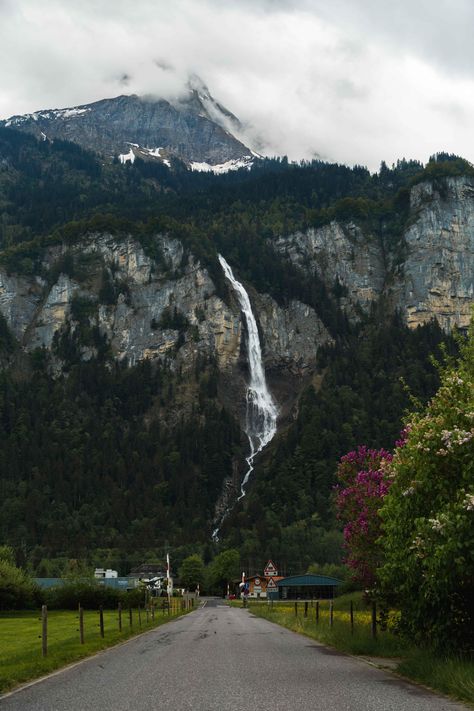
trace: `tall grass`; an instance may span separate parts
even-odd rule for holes
[[[396,672],[404,676],[463,701],[474,703],[474,660],[454,657],[444,658],[437,656],[430,651],[418,648],[390,630],[378,629],[376,639],[371,636],[371,614],[361,594],[352,594],[334,599],[333,627],[330,626],[329,601],[319,601],[319,622],[316,621],[316,603],[309,603],[307,617],[304,616],[304,602],[298,602],[298,612],[296,616],[294,602],[276,602],[272,605],[265,602],[249,602],[249,608],[252,613],[342,651],[351,654],[373,657],[396,658]],[[350,603],[352,599],[354,614],[354,629],[352,633],[350,622]]]
[[[403,639],[389,631],[379,630],[375,639],[371,635],[371,612],[363,601],[361,596],[357,596],[354,600],[354,632],[351,631],[350,618],[350,597],[341,598],[334,602],[333,626],[330,625],[329,601],[319,601],[319,621],[316,620],[316,602],[308,605],[308,616],[304,618],[304,603],[298,602],[298,612],[296,616],[294,603],[275,603],[272,607],[266,603],[251,603],[251,611],[260,616],[315,639],[325,644],[336,647],[342,651],[353,654],[386,657],[400,657],[408,653],[410,647]]]
[[[426,650],[415,650],[397,666],[397,672],[403,675],[420,682],[434,689],[441,691],[458,699],[474,704],[474,661],[459,657],[439,657]]]

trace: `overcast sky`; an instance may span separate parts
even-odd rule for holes
[[[124,93],[152,93],[166,97],[180,92],[191,72],[199,75],[216,98],[246,123],[249,141],[262,141],[268,154],[287,154],[291,159],[310,158],[316,154],[328,160],[364,164],[375,170],[383,159],[390,163],[401,157],[425,159],[438,150],[456,152],[474,162],[474,0],[231,0],[4,0],[0,0],[0,118],[44,108],[62,108]]]

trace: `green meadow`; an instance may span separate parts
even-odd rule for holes
[[[154,622],[149,613],[147,622],[145,610],[141,610],[141,625],[138,616],[138,609],[133,609],[132,614],[132,628],[130,626],[128,609],[122,612],[122,632],[119,631],[117,610],[104,610],[104,638],[100,636],[99,613],[95,611],[84,610],[84,644],[80,643],[78,611],[48,611],[48,652],[46,657],[42,657],[41,622],[41,615],[39,611],[6,612],[0,614],[0,692],[5,692],[19,684],[46,674],[65,665],[76,661],[121,642],[141,632],[153,629],[185,613],[174,608],[170,613],[156,610]]]

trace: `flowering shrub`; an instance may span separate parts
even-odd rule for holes
[[[387,472],[387,465],[393,457],[387,450],[373,450],[361,445],[356,450],[349,453],[341,458],[337,473],[338,484],[336,486],[336,505],[339,519],[344,522],[344,543],[347,553],[346,562],[353,572],[353,578],[370,589],[374,586],[376,569],[380,561],[380,548],[377,542],[381,533],[381,520],[378,513],[384,497],[387,493],[391,482]]]
[[[383,522],[383,536],[381,541],[385,560],[379,571],[379,579],[386,597],[395,599],[401,610],[401,627],[417,642],[429,643],[438,649],[474,653],[474,322],[467,341],[462,345],[460,363],[447,365],[441,372],[441,387],[425,410],[411,417],[403,446],[397,447],[392,461],[387,466],[387,474],[394,481],[379,513]]]

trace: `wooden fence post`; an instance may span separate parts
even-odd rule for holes
[[[152,599],[151,606],[151,614],[152,620],[154,623],[155,615],[155,606],[154,599]]]
[[[372,638],[376,639],[377,635],[377,628],[376,607],[376,603],[377,602],[373,601],[372,606],[372,611],[371,628]]]
[[[138,605],[138,616],[139,626],[141,629],[142,625],[141,614],[141,608],[139,603]]]
[[[316,624],[319,624],[319,600],[317,600],[316,603],[315,618]]]
[[[133,608],[129,607],[129,625],[130,629],[133,629],[133,616],[132,609]]]
[[[103,611],[103,607],[102,604],[99,608],[99,618],[100,634],[101,638],[104,638],[104,624]]]
[[[118,624],[119,632],[122,632],[122,606],[120,602],[118,604]]]
[[[42,636],[41,634],[42,642],[42,656],[45,657],[47,656],[47,605],[42,605],[41,617],[42,621]]]
[[[295,612],[295,616],[299,615],[298,614],[298,605],[297,601],[295,601],[294,606]]]
[[[306,618],[308,615],[308,602],[306,601],[304,605],[304,617]]]
[[[353,602],[351,599],[350,604],[350,616],[351,634],[355,633],[354,632],[354,615]]]
[[[329,606],[330,620],[330,627],[333,627],[333,600],[330,600]]]
[[[80,603],[79,606],[79,626],[80,640],[80,644],[84,644],[85,643],[84,636],[84,618],[83,609]]]

